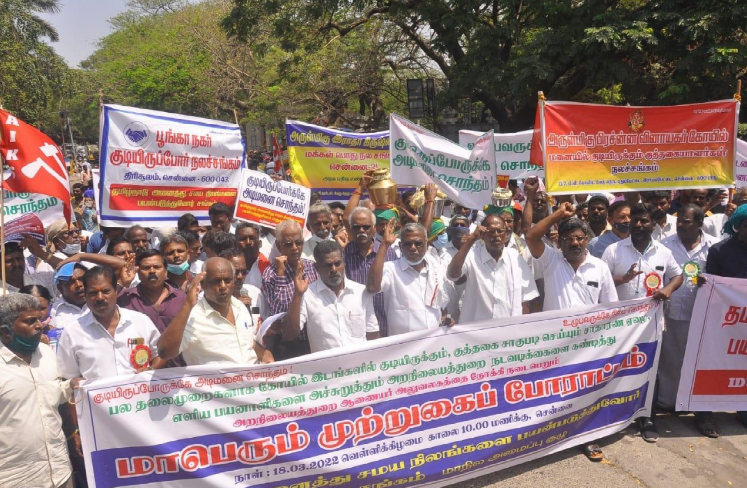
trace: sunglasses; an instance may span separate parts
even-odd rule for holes
[[[361,231],[359,230],[368,231],[374,226],[370,225],[351,225],[351,228],[356,231]]]
[[[420,247],[424,245],[424,241],[408,241],[410,242],[401,241],[401,246],[406,248],[414,246],[416,247]]]

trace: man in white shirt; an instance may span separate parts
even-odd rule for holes
[[[708,234],[715,237],[719,240],[723,240],[729,237],[729,234],[723,232],[724,225],[728,221],[735,209],[744,204],[747,203],[747,188],[738,188],[733,195],[731,202],[727,204],[725,213],[719,213],[704,217],[703,231]]]
[[[306,222],[306,227],[311,233],[310,237],[305,241],[302,253],[302,258],[314,261],[314,248],[321,242],[333,239],[332,234],[332,214],[330,209],[326,204],[318,203],[309,208],[308,215]]]
[[[364,285],[345,279],[345,270],[342,249],[336,241],[326,241],[318,244],[314,249],[315,266],[320,278],[310,285],[301,267],[295,275],[294,295],[282,326],[284,340],[293,341],[300,333],[301,329],[306,328],[312,352],[326,350],[365,342],[379,337],[379,327],[373,306],[373,295],[367,291]]]
[[[692,313],[697,292],[697,284],[691,281],[685,283],[672,294],[666,313],[667,327],[663,334],[658,373],[659,382],[657,400],[659,406],[668,410],[675,410],[677,393]],[[720,241],[715,237],[703,232],[704,213],[701,207],[693,204],[687,204],[679,209],[677,219],[677,233],[663,240],[662,244],[671,251],[676,262],[684,268],[685,263],[692,262],[697,264],[701,272],[705,271],[707,256],[711,246]],[[715,438],[719,436],[717,429],[709,412],[695,412],[695,423],[702,434],[708,437]],[[704,277],[697,277],[697,282],[704,282]]]
[[[460,315],[460,323],[520,315],[529,313],[529,302],[539,296],[532,273],[526,262],[515,249],[504,248],[505,234],[513,232],[499,215],[491,214],[486,217],[474,233],[470,234],[449,265],[447,272],[448,279],[455,281],[466,278],[465,290]],[[473,246],[480,239],[483,245]]]
[[[671,192],[667,190],[657,190],[646,193],[647,202],[651,204],[654,208],[652,215],[655,225],[652,235],[653,239],[660,242],[664,239],[677,234],[677,217],[668,213],[671,205]]]
[[[45,344],[40,344],[43,326],[39,321],[38,301],[30,295],[15,294],[0,297],[0,386],[0,478],[0,488],[39,488],[58,487],[73,488],[72,473],[63,422],[57,407],[67,404],[71,397],[73,384],[77,386],[77,377],[73,382],[61,380],[53,350]],[[79,441],[79,437],[71,433],[70,438]],[[67,431],[72,431],[75,427],[66,425]]]
[[[366,287],[371,294],[383,292],[388,326],[388,336],[437,327],[442,324],[442,313],[448,302],[448,298],[444,290],[444,272],[439,262],[427,254],[427,232],[421,224],[409,223],[402,228],[400,245],[403,256],[395,261],[385,262],[388,250],[394,243],[396,239],[394,232],[395,220],[391,219],[386,225],[380,246],[369,271]]]
[[[50,311],[51,325],[58,329],[64,329],[66,320],[76,317],[82,313],[86,303],[85,289],[83,285],[82,278],[87,269],[80,263],[68,263],[59,268],[55,275],[54,283],[57,291],[60,295],[53,303]]]
[[[587,249],[589,230],[586,224],[575,216],[573,206],[567,202],[561,204],[558,210],[535,225],[526,235],[527,244],[534,259],[534,266],[540,268],[544,277],[545,293],[543,311],[568,309],[574,307],[616,302],[618,298],[613,279],[608,266],[601,260],[588,253]],[[543,242],[542,238],[552,225],[558,225],[560,250],[551,247]]]
[[[117,306],[117,280],[113,268],[97,266],[87,271],[82,279],[85,288],[87,311],[76,319],[66,321],[65,331],[60,338],[57,349],[58,365],[63,378],[75,378],[81,376],[87,380],[137,373],[149,368],[156,369],[165,366],[165,362],[156,357],[156,348],[159,336],[158,329],[146,315]]]
[[[613,279],[608,266],[601,260],[591,255],[586,248],[589,240],[590,230],[586,224],[575,216],[573,206],[567,202],[561,204],[556,211],[529,230],[526,235],[526,242],[534,259],[532,264],[544,275],[544,298],[543,311],[571,309],[577,307],[616,302],[618,298]],[[598,462],[603,459],[603,454],[596,441],[583,446],[582,450],[591,461]],[[543,241],[543,237],[554,224],[558,226],[560,250],[551,247]]]
[[[654,209],[650,204],[635,204],[631,209],[631,228],[630,237],[611,245],[605,251],[601,259],[610,267],[620,300],[626,300],[648,296],[658,300],[668,300],[672,294],[683,283],[682,270],[675,260],[670,250],[652,238],[654,222],[652,216]],[[657,442],[659,435],[652,418],[640,418],[638,420],[643,439],[649,442]]]
[[[235,282],[235,270],[228,260],[215,256],[205,262],[202,273],[195,277],[188,288],[186,303],[164,332],[158,344],[159,357],[167,361],[181,353],[184,360],[188,366],[218,363],[255,364],[265,351],[260,345],[255,343],[251,316],[245,305],[232,295]],[[204,291],[204,296],[199,298],[200,291]]]

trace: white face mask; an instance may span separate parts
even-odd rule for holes
[[[65,245],[60,251],[65,254],[69,256],[72,256],[81,252],[81,245],[80,243],[77,243],[73,244],[65,244]]]
[[[310,238],[310,240],[315,241],[313,242],[319,243],[324,241],[328,241],[333,240],[333,238],[331,232],[327,235],[329,236],[325,239],[319,238],[316,234],[312,234]]]
[[[425,260],[425,256],[424,256],[417,261],[411,261],[406,258],[403,255],[403,258],[409,266],[416,266],[420,264]]]

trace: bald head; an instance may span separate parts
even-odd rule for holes
[[[233,293],[235,274],[234,266],[227,259],[218,257],[213,257],[206,260],[203,265],[203,269],[205,276],[202,282],[202,287],[207,301],[214,309],[219,310],[230,305],[231,297]]]

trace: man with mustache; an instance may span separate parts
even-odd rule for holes
[[[647,201],[655,208],[652,214],[655,224],[655,226],[652,238],[657,241],[663,241],[664,239],[677,234],[677,217],[668,213],[671,205],[671,192],[666,190],[649,191],[646,197]]]
[[[609,246],[604,252],[602,259],[610,268],[620,301],[650,296],[656,300],[668,300],[671,296],[683,283],[682,270],[674,258],[671,251],[660,243],[652,239],[654,221],[652,217],[654,208],[651,204],[634,204],[630,211],[631,225],[630,237]],[[659,435],[652,418],[640,418],[638,421],[643,439],[648,442],[657,442]],[[650,285],[658,281],[658,286]]]
[[[314,248],[321,242],[328,240],[332,240],[332,226],[333,218],[332,213],[329,207],[321,203],[317,203],[309,208],[306,224],[307,229],[311,232],[311,236],[306,241],[303,248],[302,257],[309,260],[314,261]]]
[[[630,204],[624,200],[614,202],[609,208],[608,213],[608,219],[612,227],[611,229],[600,236],[595,237],[588,245],[588,250],[594,257],[601,258],[605,250],[611,245],[627,238],[630,234]]]
[[[255,332],[249,312],[244,304],[232,295],[236,278],[235,270],[228,260],[220,257],[213,257],[205,261],[202,272],[196,276],[189,286],[185,304],[162,335],[158,343],[158,353],[161,358],[169,360],[180,354],[188,366],[221,363],[244,364],[255,364],[265,351],[253,340]]]
[[[589,230],[587,225],[576,217],[572,204],[566,202],[561,204],[557,210],[530,229],[526,236],[527,245],[534,259],[534,267],[542,273],[545,293],[543,311],[574,309],[575,307],[616,302],[618,298],[614,282],[608,266],[604,262],[588,253],[587,248]],[[543,242],[543,237],[553,225],[558,225],[560,252]],[[603,458],[603,453],[596,443],[583,445],[583,452],[591,461],[600,462]]]
[[[315,266],[320,278],[311,285],[300,264],[295,277],[294,295],[282,326],[282,333],[286,341],[293,341],[303,329],[307,331],[312,352],[316,352],[359,343],[378,338],[379,326],[373,308],[373,295],[367,292],[364,285],[345,279],[345,268],[342,249],[336,241],[326,241],[318,244],[314,249]]]
[[[57,350],[57,359],[61,374],[66,378],[75,378],[80,376],[87,380],[136,373],[148,368],[157,369],[165,366],[165,362],[156,356],[159,331],[153,323],[146,315],[117,306],[117,279],[113,268],[96,266],[87,271],[82,278],[85,290],[87,311],[78,317],[76,321],[67,321],[64,334],[60,337]],[[150,353],[151,361],[146,361],[141,365],[133,364],[133,355],[137,347]]]
[[[8,294],[17,293],[19,289],[28,284],[34,284],[33,275],[26,274],[26,262],[23,250],[19,244],[14,242],[9,242],[5,244],[5,261],[4,263],[6,275],[6,287]],[[0,287],[0,294],[2,294],[2,290]]]
[[[82,278],[87,269],[80,263],[67,263],[59,268],[55,275],[54,281],[56,288],[60,295],[53,303],[50,312],[51,321],[50,324],[57,329],[64,329],[66,321],[74,318],[83,313],[86,305],[86,300],[84,287],[82,282]]]
[[[366,284],[369,272],[377,253],[381,246],[381,242],[374,239],[375,229],[375,217],[372,211],[364,207],[356,207],[349,216],[350,241],[345,247],[343,253],[346,278],[361,284]],[[380,334],[385,338],[388,334],[388,323],[384,305],[384,297],[382,293],[378,293],[373,296],[374,310],[378,321]],[[393,249],[387,248],[385,262],[395,261],[397,257]]]
[[[532,272],[526,262],[515,249],[504,248],[505,236],[513,231],[498,214],[492,214],[485,217],[475,232],[469,235],[448,266],[447,275],[448,279],[455,281],[466,278],[465,288],[460,316],[460,323],[526,314],[530,312],[529,302],[539,296]],[[483,244],[472,248],[479,239]]]
[[[140,283],[135,287],[123,289],[120,293],[117,301],[119,306],[148,316],[162,335],[170,323],[183,307],[186,300],[186,294],[182,291],[167,283],[167,261],[157,250],[149,249],[138,254],[135,260]],[[168,362],[168,367],[174,367],[187,366],[180,357]]]

